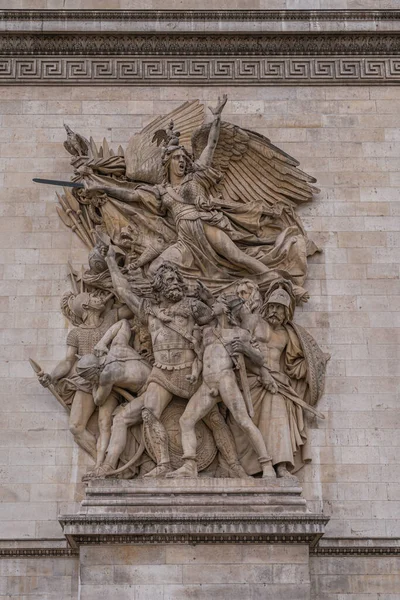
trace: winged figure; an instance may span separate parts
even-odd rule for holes
[[[297,161],[279,149],[263,136],[221,120],[221,115],[227,99],[225,95],[212,110],[213,122],[204,123],[204,106],[197,101],[186,103],[168,115],[157,118],[131,139],[125,152],[126,178],[104,176],[104,169],[80,174],[78,178],[86,184],[83,202],[90,202],[101,216],[103,226],[112,240],[118,239],[121,229],[130,226],[136,230],[136,251],[140,257],[148,257],[147,264],[143,258],[138,262],[146,275],[152,275],[162,262],[169,261],[179,266],[189,284],[200,279],[217,292],[230,287],[238,277],[252,277],[263,290],[282,275],[293,282],[297,299],[306,299],[306,292],[302,289],[307,269],[307,256],[318,249],[309,241],[295,210],[298,205],[311,199],[316,191],[314,179],[299,169]]]
[[[234,419],[217,411],[204,417],[214,435],[212,457],[219,451],[218,463],[207,462],[210,472],[238,476],[260,473],[286,478],[309,459],[306,415],[323,416],[314,408],[323,390],[326,356],[307,332],[292,321],[296,305],[309,297],[303,286],[307,272],[307,257],[319,249],[310,241],[296,212],[298,206],[313,199],[315,179],[299,169],[299,163],[260,134],[221,120],[227,100],[226,94],[210,109],[212,117],[207,121],[204,106],[198,100],[186,102],[168,114],[157,117],[131,138],[126,149],[112,150],[105,139],[100,146],[67,128],[66,150],[72,155],[73,181],[84,184],[65,188],[57,209],[61,219],[89,249],[89,268],[78,274],[69,266],[73,291],[63,297],[62,311],[75,327],[68,335],[66,357],[49,376],[32,362],[41,383],[49,388],[63,406],[71,405],[71,430],[78,444],[96,459],[95,475],[119,475],[118,461],[128,461],[124,467],[145,472],[137,457],[145,447],[157,462],[147,476],[160,477],[170,473],[169,437],[174,437],[171,426],[168,432],[160,418],[174,396],[187,400],[212,376],[220,380],[222,369],[247,413]],[[144,347],[153,360],[145,388],[132,373],[122,386],[120,370],[130,367],[123,361],[140,359],[129,350],[131,343]],[[98,428],[92,431],[89,419],[96,420],[97,377],[106,364],[115,375],[113,393],[99,410]],[[193,462],[202,451],[193,444],[194,428],[187,429],[191,413],[180,421],[186,445],[185,460]],[[151,424],[148,418],[140,435],[127,443],[127,428],[140,425],[142,405],[154,414]],[[107,362],[98,364],[95,348],[104,337],[112,341]],[[131,340],[131,324],[119,321],[134,316],[144,333]],[[147,445],[146,428],[151,427],[160,443],[161,452]],[[113,411],[122,396],[130,401],[113,419]],[[170,476],[188,476],[195,471],[185,469]],[[132,403],[132,391],[145,391]],[[230,340],[231,351],[219,337],[223,335]]]

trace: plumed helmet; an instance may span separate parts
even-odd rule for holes
[[[281,288],[276,288],[270,295],[267,301],[267,305],[272,303],[276,304],[280,304],[288,308],[289,309],[291,305],[291,299],[289,295],[285,290]]]

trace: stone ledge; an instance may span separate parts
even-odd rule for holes
[[[101,515],[63,515],[58,517],[65,536],[72,547],[90,544],[115,544],[182,543],[246,543],[250,544],[263,543],[282,543],[315,545],[324,532],[324,528],[329,519],[320,515],[268,516],[225,516],[227,515],[201,517],[145,516],[105,514]]]
[[[367,85],[398,84],[400,80],[400,10],[374,11],[278,11],[248,10],[204,11],[126,11],[122,10],[106,11],[5,11],[0,11],[0,84],[91,85],[296,85]]]
[[[281,34],[314,32],[315,34],[352,32],[371,33],[395,32],[399,30],[400,22],[400,10],[236,10],[169,10],[163,11],[149,10],[0,10],[0,31],[9,34],[18,32],[27,34],[62,33],[78,32],[83,33],[144,33],[169,34],[185,33],[191,35],[200,33],[215,34],[239,33],[251,35],[262,33],[274,33]]]
[[[400,538],[328,538],[320,539],[316,546],[309,549],[312,556],[324,557],[323,556],[337,557],[344,556],[396,556],[400,555]]]
[[[73,547],[83,544],[166,543],[298,543],[314,545],[323,534],[328,517],[308,513],[305,499],[301,497],[301,488],[289,479],[221,479],[200,478],[196,479],[133,480],[125,481],[103,479],[90,482],[79,515],[63,515],[59,518],[64,534]]]

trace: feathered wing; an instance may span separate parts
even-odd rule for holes
[[[312,185],[316,180],[298,168],[299,163],[293,158],[272,144],[269,139],[252,131],[246,130],[227,122],[222,122],[218,144],[215,151],[213,162],[213,166],[225,175],[220,186],[220,192],[225,202],[233,201],[247,204],[256,201],[270,208],[274,207],[278,204],[291,208],[304,202],[309,201],[318,190]],[[192,145],[195,159],[199,158],[202,151],[206,145],[211,124],[207,124],[195,131],[192,140]]]
[[[191,138],[194,130],[200,126],[204,120],[204,105],[197,100],[192,101],[188,101],[166,115],[159,116],[146,126],[140,133],[136,134],[131,138],[125,151],[126,169],[126,173],[127,177],[133,180],[150,184],[154,184],[161,183],[162,179],[161,146],[156,141],[152,141],[155,134],[160,130],[166,130],[171,120],[174,120],[174,129],[180,132],[180,141],[190,152]]]

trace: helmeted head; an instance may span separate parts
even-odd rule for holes
[[[184,177],[190,169],[193,161],[191,156],[182,144],[180,144],[180,132],[173,129],[174,125],[172,120],[166,133],[166,139],[162,151],[162,161],[164,173],[164,179],[169,182],[172,174],[178,177]]]
[[[152,288],[158,295],[174,302],[177,302],[183,298],[186,288],[182,275],[177,266],[169,262],[164,262],[155,272],[152,284]]]
[[[236,288],[236,294],[242,299],[244,303],[243,305],[244,309],[251,313],[255,313],[259,312],[262,304],[262,298],[257,284],[252,281],[248,279],[242,279],[237,283]]]
[[[290,315],[291,299],[289,294],[283,288],[277,288],[269,295],[264,308],[264,315],[272,327],[277,327],[285,323],[289,320]]]
[[[100,359],[93,354],[86,354],[80,358],[76,364],[76,371],[79,376],[88,381],[93,383],[97,382],[101,371],[101,366]]]
[[[69,305],[72,312],[84,322],[85,322],[88,316],[89,312],[102,312],[106,306],[102,297],[88,292],[84,292],[79,294],[70,296]]]
[[[192,160],[190,155],[183,146],[178,146],[177,148],[167,151],[163,160],[164,176],[165,180],[170,181],[172,174],[179,177],[184,177],[190,170],[192,164]]]

